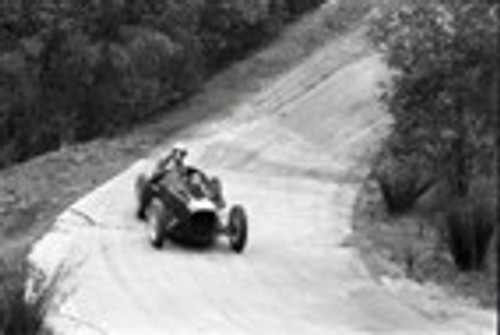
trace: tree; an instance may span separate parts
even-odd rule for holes
[[[111,134],[143,119],[155,112],[163,110],[198,89],[204,80],[219,67],[237,59],[259,44],[270,31],[276,32],[287,12],[290,0],[282,0],[86,0],[0,0],[0,107],[0,139],[9,138],[8,142],[0,140],[0,163],[27,159],[32,155],[54,149],[66,143],[91,139],[97,136]]]
[[[492,170],[495,127],[494,120],[499,108],[494,102],[497,93],[495,87],[498,78],[497,59],[498,48],[494,45],[499,38],[498,23],[498,4],[484,0],[471,3],[460,0],[440,0],[431,2],[408,1],[378,19],[371,35],[385,55],[388,63],[395,71],[390,91],[386,92],[385,101],[396,122],[395,132],[399,142],[404,142],[403,149],[413,148],[441,166],[443,162],[454,162],[450,168],[456,181],[455,190],[464,196],[467,192],[468,175]]]
[[[395,118],[394,132],[389,142],[390,158],[408,163],[408,157],[425,162],[433,175],[444,177],[451,192],[449,222],[450,234],[455,240],[450,247],[458,265],[464,269],[475,268],[483,261],[477,250],[484,255],[484,248],[491,236],[491,226],[497,219],[485,218],[484,211],[477,209],[491,200],[491,193],[489,197],[478,196],[474,187],[478,180],[486,178],[490,188],[495,187],[497,180],[496,120],[499,114],[497,95],[498,72],[499,10],[498,1],[478,0],[471,2],[463,0],[438,0],[431,2],[407,0],[375,19],[371,32],[372,39],[382,52],[394,73],[390,87],[385,92],[384,99],[389,111]],[[421,169],[412,173],[421,173]]]

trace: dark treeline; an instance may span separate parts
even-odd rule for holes
[[[438,230],[460,270],[478,270],[484,267],[489,245],[498,227],[497,207],[498,165],[498,149],[496,141],[499,112],[498,100],[499,14],[499,4],[497,0],[437,0],[430,2],[411,0],[405,0],[375,20],[371,35],[376,44],[385,55],[389,66],[395,71],[391,85],[385,92],[384,100],[395,121],[393,135],[388,139],[387,148],[377,167],[377,176],[386,201],[389,212],[401,214],[412,209],[423,195],[434,192],[433,205],[437,213],[444,213],[444,222],[436,219],[443,217],[437,214],[431,225]],[[496,263],[493,257],[490,264]]]
[[[241,57],[279,32],[285,23],[325,1],[320,0],[70,0],[0,0],[0,167],[29,158],[68,143],[88,140],[98,136],[111,134],[172,105],[194,91],[211,75],[220,68]]]

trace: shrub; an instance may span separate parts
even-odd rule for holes
[[[216,68],[226,65],[230,61],[241,57],[248,48],[255,44],[255,38],[262,38],[262,36],[258,36],[251,31],[254,27],[259,25],[263,18],[264,6],[257,0],[244,1],[218,0],[209,3],[204,7],[200,14],[201,37],[204,45],[204,50],[209,66]]]
[[[462,199],[455,204],[446,214],[446,222],[447,228],[449,249],[458,268],[463,271],[476,270],[482,269],[484,262],[495,227],[495,219],[490,210],[483,203],[469,199]]]
[[[394,214],[400,214],[410,210],[415,203],[424,192],[431,186],[431,182],[422,182],[418,176],[414,174],[406,176],[400,175],[396,177],[395,176],[391,176],[387,175],[377,177],[378,182],[389,213]]]
[[[34,278],[34,286],[30,296],[28,295],[25,288],[26,279],[29,272],[26,264],[15,266],[6,264],[4,261],[0,261],[0,334],[17,335],[35,335],[50,334],[50,330],[46,327],[45,320],[48,312],[55,302],[55,298],[63,278],[68,273],[62,267],[58,269],[54,277],[48,280],[42,276]]]
[[[316,7],[325,2],[324,0],[286,0],[287,7],[291,15],[299,15],[312,9]]]
[[[377,181],[387,209],[388,213],[393,214],[401,214],[406,212],[411,209],[416,202],[434,183],[434,179],[425,173],[427,168],[415,162],[411,162],[409,158],[404,159],[395,157],[393,153],[382,156],[375,171],[375,178]]]

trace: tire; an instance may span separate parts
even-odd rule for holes
[[[146,220],[146,227],[150,244],[156,249],[162,249],[165,235],[165,221],[167,218],[167,213],[163,204],[159,199],[153,199],[147,208],[145,212]]]
[[[146,220],[146,209],[148,205],[149,198],[148,189],[148,182],[146,176],[141,174],[136,180],[135,185],[135,193],[138,205],[136,215],[138,219],[142,220]]]
[[[246,245],[247,241],[248,230],[247,223],[248,221],[246,213],[243,207],[239,205],[236,205],[231,208],[229,215],[228,230],[228,235],[231,249],[237,253],[242,253]]]

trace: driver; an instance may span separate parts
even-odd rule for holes
[[[183,201],[187,202],[191,198],[188,184],[188,169],[186,166],[185,162],[188,152],[187,147],[180,143],[175,143],[168,155],[164,159],[160,160],[152,177],[150,182],[155,183],[164,180],[169,189],[172,193]]]
[[[182,178],[186,175],[185,159],[188,153],[188,151],[185,145],[181,143],[177,143],[173,145],[173,146],[169,154],[164,158],[159,161],[151,178],[151,182],[155,183],[162,179],[168,172],[172,172]]]

